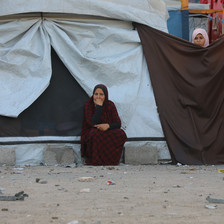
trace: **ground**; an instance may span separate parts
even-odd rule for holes
[[[207,196],[217,199],[224,199],[223,187],[224,185],[224,173],[218,172],[219,169],[224,169],[224,165],[210,166],[190,166],[158,165],[138,166],[121,164],[123,165],[117,166],[95,167],[91,166],[69,167],[50,166],[22,167],[0,167],[0,196],[12,196],[21,191],[28,195],[24,200],[8,201],[0,201],[0,224],[46,224],[50,223],[57,224],[108,224],[112,223],[121,224],[187,224],[191,223],[214,224],[219,224],[223,223],[224,211],[224,204],[220,203],[210,203],[206,200]],[[108,185],[107,181],[114,181],[115,185]],[[79,179],[83,177],[92,177],[88,179]],[[206,208],[207,205],[215,207]]]

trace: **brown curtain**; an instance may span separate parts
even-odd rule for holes
[[[138,24],[134,24],[138,31],[147,63],[161,122],[164,133],[171,155],[173,163],[179,162],[183,164],[220,164],[224,163],[224,63],[224,38],[219,39],[206,48],[201,47],[184,40],[144,25]]]

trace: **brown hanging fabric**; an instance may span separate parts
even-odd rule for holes
[[[137,29],[141,40],[144,54],[146,59],[160,119],[166,140],[172,157],[173,163],[179,162],[183,164],[220,164],[224,163],[224,65],[224,38],[219,39],[206,48],[201,47],[179,38],[166,33],[144,25],[135,23],[134,25]]]

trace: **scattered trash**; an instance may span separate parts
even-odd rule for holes
[[[188,169],[191,171],[195,171],[197,169],[193,167]]]
[[[115,185],[116,183],[114,181],[108,180],[107,183],[109,185]]]
[[[218,171],[216,172],[220,173],[224,173],[224,169],[218,169]]]
[[[77,164],[75,163],[71,164],[68,164],[64,166],[67,168],[76,168],[77,166]]]
[[[73,221],[66,224],[78,224],[78,221],[76,220]]]
[[[12,168],[15,170],[20,171],[24,170],[24,168]]]
[[[56,220],[57,219],[59,218],[57,217],[52,217],[52,219]]]
[[[114,167],[107,167],[108,170],[114,170],[116,168]]]
[[[81,189],[80,192],[81,193],[89,193],[90,191],[90,189],[88,188],[83,188],[85,189]]]
[[[0,201],[13,201],[20,200],[24,200],[25,197],[28,197],[28,194],[25,194],[24,191],[22,191],[17,193],[13,196],[0,196]]]
[[[182,164],[181,163],[177,163],[176,166],[182,166]]]
[[[80,177],[78,180],[81,182],[90,182],[94,180],[94,178],[92,177]]]
[[[8,208],[2,208],[1,211],[8,211]]]
[[[41,184],[45,184],[49,183],[45,180],[42,180],[38,182]]]
[[[214,205],[210,204],[212,205],[205,205],[205,208],[210,209],[216,209],[217,207],[217,205]]]
[[[173,185],[173,188],[181,188],[181,186],[177,185]]]
[[[117,213],[121,216],[123,216],[123,213],[120,211]]]
[[[22,174],[24,172],[20,171],[15,171],[17,172],[14,171],[10,173],[13,174]]]
[[[57,189],[60,191],[68,192],[68,190],[62,187]]]
[[[47,181],[45,180],[41,180],[40,178],[36,178],[36,183],[45,184],[47,184]]]
[[[206,199],[207,201],[211,203],[215,203],[224,204],[224,200],[223,199],[219,199],[211,198],[209,195]]]

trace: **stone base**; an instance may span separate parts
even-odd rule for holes
[[[126,146],[125,149],[125,164],[141,165],[145,165],[158,164],[158,152],[156,147],[149,146],[151,145],[149,144],[145,144],[145,145],[140,147],[130,146]]]
[[[53,148],[50,147],[45,150],[44,149],[43,156],[43,160],[44,164],[49,165],[57,165],[55,164],[64,165],[73,164],[75,161],[75,155],[74,151],[72,147],[54,148]]]
[[[1,148],[0,151],[0,166],[5,165],[14,166],[16,163],[16,156],[15,151],[14,149],[6,148]]]

